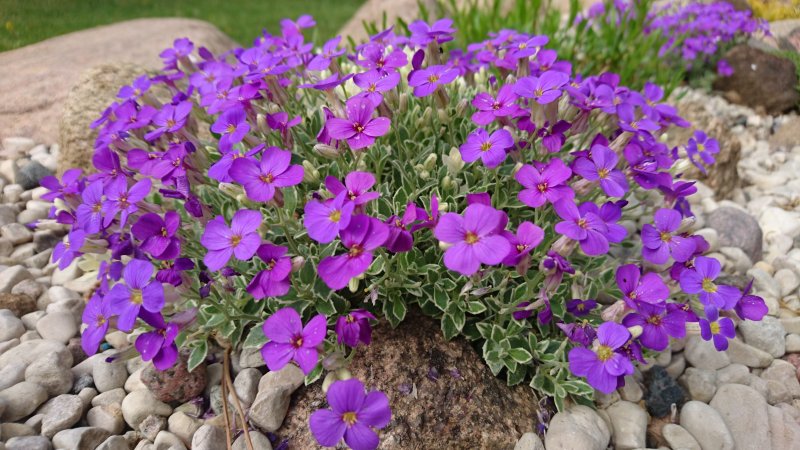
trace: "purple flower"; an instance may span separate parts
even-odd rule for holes
[[[627,192],[629,187],[625,175],[621,171],[616,169],[618,158],[616,154],[609,148],[605,146],[596,144],[591,147],[591,159],[584,157],[580,157],[575,160],[573,164],[573,171],[589,181],[598,181],[604,192],[610,197],[621,197]]]
[[[385,74],[378,70],[372,70],[355,75],[353,79],[355,84],[364,90],[354,97],[364,97],[370,100],[376,108],[383,100],[381,93],[388,91],[396,87],[400,80],[400,74],[397,72],[392,72]]]
[[[245,110],[241,107],[237,107],[226,110],[222,113],[211,127],[211,131],[221,135],[220,140],[220,150],[225,152],[231,149],[233,145],[242,141],[244,137],[250,130],[250,126],[247,121],[247,116]]]
[[[305,212],[303,220],[304,226],[307,230],[309,237],[320,243],[328,243],[334,240],[340,231],[349,225],[356,204],[347,198],[347,192],[341,191],[334,199],[329,199],[324,202],[313,200],[308,202],[305,207]]]
[[[43,178],[40,182],[41,186],[45,187],[50,191],[40,197],[46,201],[52,201],[58,198],[64,199],[66,196],[78,194],[82,185],[81,177],[82,173],[82,169],[69,169],[63,173],[61,182],[54,176],[48,176]]]
[[[531,222],[525,221],[520,224],[516,234],[503,230],[502,234],[511,246],[511,250],[502,262],[504,265],[515,266],[521,262],[544,238],[544,233],[542,229]]]
[[[717,70],[717,74],[722,77],[730,77],[734,72],[733,68],[729,65],[727,61],[723,59],[720,59],[717,64],[716,68]]]
[[[141,315],[142,319],[154,328],[153,330],[140,334],[135,341],[135,347],[140,354],[143,361],[152,361],[155,368],[163,371],[173,366],[177,360],[179,354],[175,339],[179,332],[179,326],[174,323],[167,324],[160,313],[154,313],[142,310]]]
[[[556,212],[564,221],[558,223],[554,226],[555,231],[573,240],[578,241],[583,251],[586,255],[593,256],[607,253],[609,249],[609,242],[606,236],[608,232],[608,228],[603,219],[596,214],[591,212],[582,213],[572,199],[563,199],[555,202],[554,207]]]
[[[123,277],[125,284],[119,283],[115,284],[105,297],[105,301],[109,302],[113,311],[119,315],[117,327],[122,331],[128,332],[132,330],[137,317],[142,308],[153,313],[161,312],[165,301],[162,283],[151,279],[154,268],[150,262],[133,258],[125,267],[123,271]]]
[[[144,136],[147,141],[152,141],[156,139],[166,132],[173,133],[183,128],[192,109],[192,101],[183,101],[176,105],[168,104],[163,107],[154,117],[152,123],[158,127],[154,130],[149,132]]]
[[[697,256],[694,261],[694,268],[685,270],[681,273],[679,282],[682,290],[689,294],[699,294],[699,299],[707,308],[722,309],[733,309],[741,297],[741,292],[736,288],[732,286],[722,285],[718,285],[714,282],[721,270],[721,265],[716,259],[702,256]]]
[[[682,217],[680,213],[673,209],[667,209],[661,208],[654,215],[654,225],[648,224],[643,225],[641,236],[643,244],[642,252],[643,258],[655,264],[664,264],[669,260],[670,254],[676,262],[685,262],[693,256],[696,248],[695,241],[689,237],[684,237],[676,233],[681,224]]]
[[[319,71],[327,69],[331,62],[331,60],[345,53],[345,49],[339,49],[338,47],[341,40],[341,36],[337,36],[327,41],[323,46],[322,52],[314,57],[307,65],[307,68],[312,71]]]
[[[371,428],[384,428],[391,421],[391,412],[387,396],[379,391],[365,392],[363,383],[356,379],[348,379],[334,382],[329,388],[327,394],[327,400],[332,409],[321,409],[314,412],[310,417],[309,424],[312,433],[320,445],[327,447],[335,447],[343,439],[348,446],[354,450],[373,450],[379,446],[379,437]]]
[[[53,249],[52,256],[52,262],[59,261],[59,269],[63,270],[67,268],[75,258],[81,255],[80,249],[84,244],[86,236],[85,232],[81,230],[74,230],[69,233],[66,240],[57,243]]]
[[[568,324],[564,323],[557,323],[556,325],[562,330],[569,340],[584,346],[589,346],[597,336],[595,329],[586,320],[581,323],[572,323]]]
[[[627,343],[630,337],[628,330],[623,326],[613,322],[605,322],[597,328],[597,338],[598,344],[592,349],[580,347],[573,348],[569,353],[569,366],[572,373],[579,376],[586,376],[589,384],[603,393],[609,394],[618,388],[624,377],[634,372],[634,367],[629,359],[616,351]]]
[[[518,195],[519,201],[533,208],[539,207],[548,202],[554,203],[562,199],[574,199],[574,193],[570,187],[565,184],[573,173],[559,158],[554,158],[545,166],[539,169],[531,165],[523,165],[515,175],[515,179],[525,188]]]
[[[282,188],[297,185],[303,180],[304,170],[301,165],[291,165],[291,152],[275,147],[269,147],[263,152],[259,166],[248,158],[238,158],[232,162],[229,173],[232,179],[243,186],[249,199],[254,201],[267,202],[272,201],[277,188]]]
[[[424,47],[434,41],[440,44],[453,40],[453,35],[455,32],[452,19],[439,19],[432,25],[428,25],[424,20],[417,20],[408,25],[408,28],[411,33],[410,41],[419,47]]]
[[[707,136],[704,132],[697,130],[692,138],[688,139],[688,144],[686,148],[687,154],[690,160],[701,172],[705,174],[706,170],[703,164],[699,160],[708,165],[715,164],[715,159],[713,155],[719,153],[719,143],[714,139]]]
[[[644,346],[656,351],[663,351],[669,346],[669,337],[678,338],[684,337],[686,332],[685,321],[685,314],[676,310],[670,310],[663,304],[653,304],[641,302],[637,304],[637,311],[627,315],[621,323],[626,327],[641,326],[643,330],[639,340]]]
[[[151,83],[150,79],[147,75],[143,75],[134,80],[131,86],[123,86],[119,91],[117,97],[126,100],[133,100],[137,99],[150,88]]]
[[[352,202],[356,205],[362,205],[379,197],[380,193],[368,191],[374,186],[376,181],[374,175],[368,172],[355,171],[348,174],[345,178],[344,184],[337,178],[331,176],[325,177],[325,187],[335,196],[339,196],[342,192],[346,192],[346,199]]]
[[[177,257],[180,253],[180,239],[174,236],[180,226],[180,217],[178,213],[174,211],[167,211],[163,220],[158,214],[152,213],[148,213],[140,217],[136,224],[131,228],[131,232],[136,238],[142,242],[140,248],[149,253],[155,258],[165,260],[171,260]]]
[[[108,227],[120,212],[120,227],[124,227],[127,221],[128,216],[138,210],[137,203],[144,199],[149,193],[152,185],[151,179],[147,178],[140,180],[129,189],[125,178],[120,178],[110,184],[105,191],[106,199],[103,203],[102,211],[104,215],[103,226]]]
[[[514,146],[514,140],[510,133],[504,129],[499,129],[489,134],[484,128],[478,128],[468,136],[466,142],[460,146],[460,150],[462,158],[465,162],[472,162],[480,159],[487,168],[494,168],[501,164],[506,158],[507,154],[507,150]]]
[[[109,328],[109,322],[113,314],[108,301],[106,301],[99,295],[95,293],[87,303],[82,316],[82,320],[87,326],[81,336],[81,345],[85,353],[90,356],[96,353],[99,345],[103,340]]]
[[[753,280],[751,280],[745,288],[740,298],[735,307],[736,314],[743,320],[747,320],[760,321],[768,313],[768,309],[762,297],[749,294],[752,288]]]
[[[373,144],[376,138],[385,135],[390,129],[390,120],[385,117],[371,118],[375,106],[368,98],[357,98],[353,97],[346,102],[347,119],[335,118],[328,119],[325,125],[331,138],[339,140],[346,140],[351,149],[355,150],[367,147]]]
[[[567,311],[573,315],[577,317],[583,317],[587,315],[597,306],[597,301],[590,299],[586,300],[576,299],[567,302]]]
[[[194,269],[195,266],[191,259],[185,258],[177,258],[173,261],[162,261],[160,270],[156,274],[156,280],[161,282],[170,284],[174,286],[180,286],[183,282],[181,272]]]
[[[707,319],[700,319],[699,322],[701,337],[707,341],[713,340],[715,348],[719,351],[725,351],[728,347],[728,339],[733,339],[735,336],[735,329],[733,321],[727,317],[719,318],[718,310],[715,308],[710,308],[706,310]]]
[[[308,375],[318,363],[318,352],[316,348],[324,341],[327,331],[326,317],[321,314],[314,316],[303,328],[301,316],[293,309],[288,306],[277,311],[266,320],[263,326],[264,335],[271,340],[262,347],[261,353],[270,371],[276,371],[281,369],[293,360],[298,364],[304,374]]]
[[[286,247],[274,245],[270,243],[263,243],[258,249],[256,253],[262,261],[266,263],[267,268],[259,272],[247,286],[247,290],[257,301],[266,297],[277,297],[285,295],[289,291],[290,285],[289,279],[292,267],[290,258],[286,255],[288,251]]]
[[[435,238],[443,242],[453,244],[445,251],[444,258],[445,266],[449,269],[467,276],[473,275],[480,268],[480,264],[495,265],[503,261],[512,249],[508,241],[498,233],[498,227],[506,221],[506,214],[489,206],[477,203],[468,206],[465,210],[463,217],[455,213],[448,213],[442,216],[434,231]]]
[[[408,82],[409,86],[414,88],[413,94],[418,97],[424,97],[431,94],[441,85],[448,84],[454,80],[458,75],[458,70],[441,65],[437,65],[426,68],[413,71],[408,75]]]
[[[569,75],[559,71],[552,70],[542,73],[539,77],[533,76],[520,78],[515,85],[514,93],[522,97],[534,99],[537,103],[542,105],[554,102],[562,95],[562,89],[569,81]]]
[[[349,314],[338,317],[335,329],[337,336],[337,341],[351,347],[356,347],[361,343],[368,346],[371,342],[371,331],[370,320],[376,320],[376,317],[368,311],[362,309],[352,310]]]
[[[657,273],[649,272],[642,275],[639,268],[633,264],[618,266],[616,273],[616,281],[625,302],[629,308],[639,310],[639,303],[662,304],[670,295],[669,289],[661,278]]]
[[[413,236],[409,229],[412,223],[416,221],[419,213],[418,209],[413,203],[409,203],[402,217],[398,217],[395,215],[389,217],[386,222],[389,227],[389,236],[384,244],[388,251],[395,253],[400,253],[410,251],[413,245]]]
[[[385,243],[389,235],[389,228],[379,220],[365,215],[357,215],[352,217],[348,226],[342,230],[340,235],[342,243],[349,251],[344,254],[327,257],[321,260],[318,266],[318,273],[323,280],[331,289],[336,290],[344,288],[351,279],[364,273],[369,267],[373,260],[373,251]]]
[[[370,43],[363,47],[360,52],[361,59],[357,60],[357,64],[363,67],[371,69],[375,69],[384,73],[389,73],[407,65],[408,61],[407,57],[403,50],[398,48],[385,55],[386,49],[383,45],[376,43]]]
[[[619,119],[620,128],[624,131],[639,134],[643,131],[646,132],[652,132],[660,129],[659,125],[645,116],[638,118],[637,119],[633,104],[628,103],[618,104],[616,108]]]
[[[230,175],[230,171],[234,162],[239,159],[248,158],[263,150],[266,145],[261,144],[249,150],[241,149],[232,149],[226,153],[222,153],[221,158],[215,163],[208,168],[208,176],[213,179],[222,182],[229,183],[233,181],[233,179]]]
[[[571,128],[572,124],[564,120],[560,120],[554,124],[548,130],[547,123],[537,131],[537,135],[542,138],[542,146],[550,153],[555,153],[560,151],[566,141],[566,137],[564,133]]]
[[[517,112],[519,108],[516,103],[517,95],[513,93],[514,88],[514,84],[506,84],[500,88],[496,97],[492,97],[492,95],[484,92],[477,94],[471,103],[478,111],[471,116],[472,121],[479,125],[487,125],[496,119],[494,118],[510,116]]]
[[[98,233],[103,227],[103,202],[102,200],[104,187],[102,181],[98,180],[88,185],[81,194],[83,202],[76,208],[76,215],[77,225],[83,228],[83,230],[90,234]]]
[[[530,302],[524,301],[526,302],[521,302],[516,305],[517,310],[512,313],[512,317],[516,320],[520,321],[525,320],[530,317],[533,313],[533,311],[526,308],[530,305]]]
[[[225,266],[233,254],[239,260],[249,260],[256,252],[261,242],[260,236],[257,230],[261,224],[262,216],[260,212],[243,209],[235,212],[229,229],[223,216],[217,216],[207,224],[200,243],[209,250],[203,260],[209,270],[214,271],[218,270]]]

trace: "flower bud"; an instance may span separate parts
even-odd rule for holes
[[[449,174],[454,175],[458,173],[464,166],[465,164],[461,156],[459,149],[455,147],[452,147],[448,155],[443,155],[442,159],[444,164],[447,168]]]
[[[437,112],[439,122],[446,124],[450,122],[450,117],[445,109],[438,109]]]
[[[339,381],[337,376],[335,372],[329,372],[325,377],[322,384],[322,391],[327,394],[329,388],[334,382]]]
[[[425,169],[430,171],[434,169],[436,167],[437,159],[438,161],[437,155],[432,153],[426,159],[423,165]]]
[[[424,170],[419,173],[419,175],[420,179],[424,180],[428,180],[430,177],[430,172],[426,170]]]
[[[682,158],[677,160],[673,166],[671,171],[674,173],[684,173],[691,169],[693,165],[690,160],[685,158]]]
[[[523,164],[521,162],[517,162],[514,167],[512,171],[512,176],[516,175],[519,170],[523,167]]]
[[[219,183],[218,189],[230,197],[235,198],[239,197],[239,196],[244,194],[243,190],[240,186],[229,183]]]
[[[439,241],[439,246],[440,250],[445,251],[450,247],[453,245],[451,243],[447,243],[443,241]]]
[[[615,321],[623,315],[626,309],[626,305],[623,300],[619,300],[611,305],[601,312],[601,318],[605,321]]]
[[[427,107],[426,107],[421,117],[421,124],[424,126],[428,124],[430,124],[433,112],[432,108],[429,106]]]
[[[332,371],[345,367],[346,361],[344,355],[339,351],[335,351],[322,359],[322,365],[325,370]]]
[[[265,115],[261,113],[259,113],[256,117],[256,122],[257,128],[260,132],[265,134],[269,132],[270,130],[269,126],[267,124]]]
[[[303,160],[302,164],[304,171],[303,181],[307,183],[318,183],[320,179],[320,173],[309,160]]]
[[[301,270],[304,266],[306,259],[302,256],[296,256],[291,259],[291,262],[292,272],[297,272]]]
[[[357,278],[351,278],[348,284],[348,289],[349,289],[351,293],[355,293],[358,291],[359,279]]]
[[[405,92],[399,95],[399,101],[398,112],[401,113],[405,113],[408,109],[408,93]]]
[[[455,183],[454,183],[449,175],[447,175],[442,179],[441,186],[443,190],[450,190],[450,189],[455,187]]]
[[[468,109],[469,108],[470,102],[468,99],[464,98],[457,103],[456,108],[456,115],[459,117],[463,117]]]
[[[313,148],[316,153],[323,157],[330,159],[337,159],[341,154],[340,150],[332,146],[325,144],[316,144]]]
[[[628,330],[630,332],[632,339],[635,339],[639,337],[643,332],[643,327],[640,325],[634,325],[636,326],[629,327]]]

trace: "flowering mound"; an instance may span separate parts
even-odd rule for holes
[[[73,229],[53,253],[62,268],[76,258],[96,259],[99,284],[84,313],[83,348],[93,354],[110,328],[139,333],[134,347],[161,370],[176,362],[179,347],[191,347],[190,369],[204,360],[213,344],[226,348],[260,348],[270,371],[295,362],[312,382],[328,371],[330,409],[313,414],[309,425],[321,445],[335,445],[342,439],[353,448],[374,448],[378,442],[374,430],[389,424],[389,399],[346,377],[348,348],[371,343],[370,322],[378,316],[399,324],[411,304],[440,319],[442,331],[448,339],[460,334],[483,343],[483,355],[492,371],[514,384],[526,381],[562,406],[566,397],[591,397],[593,387],[607,393],[621,385],[645,349],[664,350],[670,337],[681,338],[691,323],[723,350],[735,318],[758,320],[767,312],[762,299],[716,282],[720,263],[703,255],[708,243],[689,232],[692,214],[685,198],[697,190],[679,175],[690,164],[713,163],[714,140],[700,135],[687,149],[669,148],[657,139],[670,126],[689,126],[662,100],[662,89],[649,83],[641,93],[621,86],[615,74],[576,74],[546,46],[549,38],[504,30],[464,51],[445,51],[454,31],[449,20],[411,23],[409,36],[386,30],[348,52],[336,37],[318,50],[304,40],[303,30],[315,24],[310,17],[284,21],[280,36],[265,34],[251,47],[216,56],[183,38],[162,53],[163,73],[122,88],[118,100],[92,125],[99,130],[93,162],[98,172],[84,177],[74,170],[44,182],[56,204],[52,217]]]

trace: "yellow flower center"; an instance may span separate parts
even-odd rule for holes
[[[228,124],[226,128],[226,132],[228,133],[232,133],[236,130],[236,126],[233,124]]]
[[[716,321],[710,323],[710,329],[712,334],[715,335],[720,333],[720,326],[718,322]]]
[[[486,141],[488,142],[483,142],[480,147],[482,151],[486,152],[486,151],[490,150],[492,146],[491,142],[490,142]]]
[[[167,127],[170,128],[174,127],[176,124],[176,122],[172,119],[168,119],[166,122]]]
[[[105,324],[107,319],[101,314],[96,317],[96,325],[99,327]]]
[[[586,219],[582,218],[577,221],[577,225],[582,228],[586,228],[587,227],[587,223]]]
[[[577,310],[580,311],[584,311],[585,309],[585,304],[581,303],[577,305]]]
[[[478,242],[479,240],[479,236],[472,232],[467,232],[465,238],[466,243],[470,244],[474,244]]]
[[[329,218],[332,222],[337,223],[341,220],[341,211],[337,210],[334,210],[329,216]]]
[[[274,180],[274,176],[270,173],[271,174],[263,175],[259,176],[259,180],[260,180],[263,182],[268,184],[273,182]]]
[[[302,347],[303,343],[303,338],[301,335],[297,335],[290,340],[290,343],[293,347],[298,348]]]
[[[517,251],[519,252],[523,252],[527,247],[527,246],[522,244],[518,244],[516,247]]]
[[[698,142],[697,147],[698,152],[703,152],[705,149],[705,145]]]
[[[542,193],[544,193],[548,188],[548,183],[544,182],[543,183],[539,183],[537,186],[537,189]]]
[[[359,123],[354,123],[353,125],[353,129],[358,133],[362,133],[364,131],[365,127]]]
[[[276,265],[277,264],[275,260],[276,259],[271,259],[271,260],[267,262],[267,268],[268,270],[272,270]]]
[[[161,232],[161,236],[163,237],[167,237],[168,235],[168,230],[164,227],[162,227]]]
[[[660,239],[664,242],[668,243],[671,242],[672,237],[671,233],[667,232],[661,232],[660,235]]]
[[[355,424],[357,420],[357,417],[355,412],[347,412],[342,415],[342,420],[349,426],[351,426]]]
[[[603,168],[599,170],[598,173],[599,178],[603,179],[607,177],[609,173],[609,170],[605,168]]]
[[[534,96],[537,97],[541,97],[543,94],[543,89],[539,88],[538,88],[534,90]]]
[[[661,324],[661,317],[659,316],[652,316],[647,319],[647,322],[653,325],[655,325],[657,326]]]
[[[362,254],[364,250],[363,249],[360,245],[357,244],[350,248],[350,249],[348,253],[350,257],[356,257]]]
[[[376,86],[375,84],[371,84],[368,89],[368,92],[375,92],[376,90]]]
[[[238,246],[242,239],[242,236],[238,235],[232,235],[230,239],[231,245],[234,247]]]
[[[434,83],[438,81],[439,80],[439,76],[435,74],[431,74],[430,76],[429,74],[428,80],[430,83]]]
[[[140,289],[132,289],[130,292],[130,302],[134,304],[135,305],[141,305],[143,301],[142,292]]]
[[[614,352],[613,351],[610,347],[604,345],[600,345],[597,350],[596,352],[597,356],[600,361],[604,362],[608,360],[612,357]]]
[[[710,293],[714,293],[717,292],[717,287],[711,278],[704,278],[702,282],[702,287],[703,291]]]

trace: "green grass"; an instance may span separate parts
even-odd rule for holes
[[[151,17],[182,17],[202,19],[212,23],[241,44],[248,45],[264,28],[273,33],[279,32],[279,20],[287,17],[295,19],[302,14],[312,14],[317,21],[316,42],[332,37],[345,22],[349,19],[364,0],[0,0],[0,51],[10,50],[55,36],[92,27],[136,18]]]

